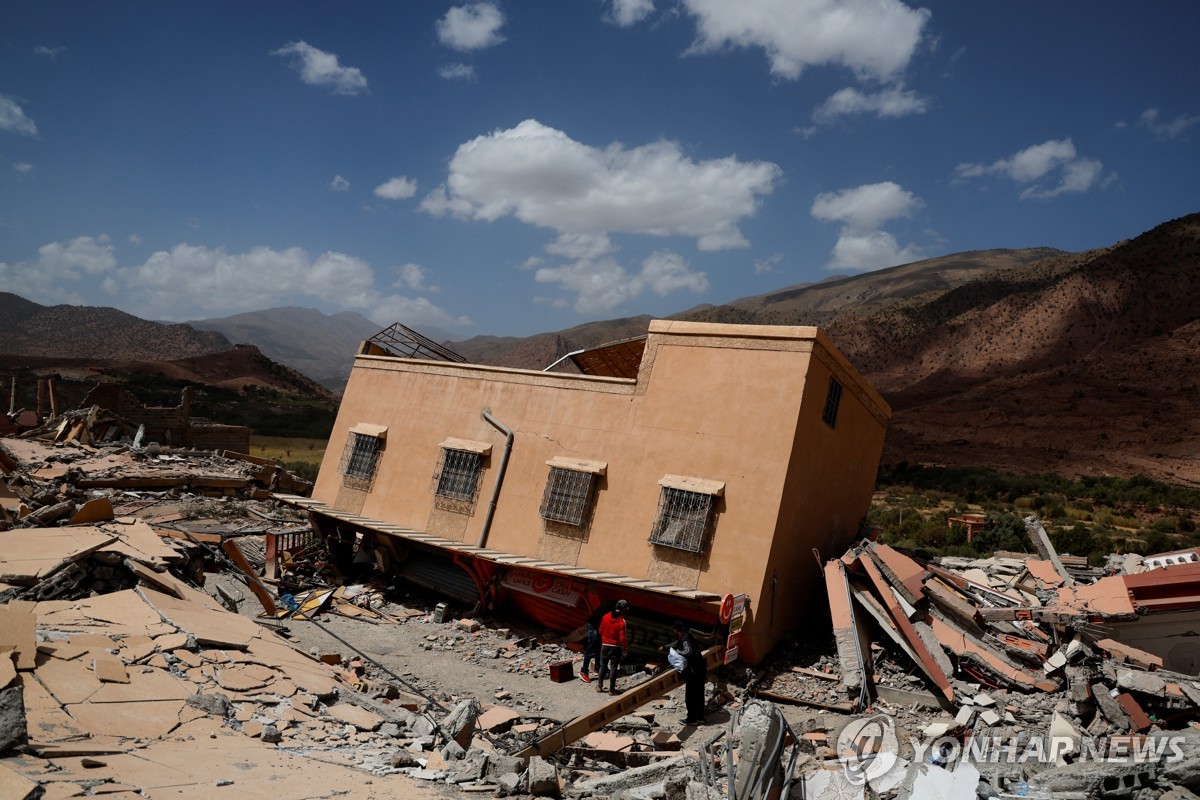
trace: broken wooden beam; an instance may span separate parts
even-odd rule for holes
[[[581,715],[557,728],[514,754],[517,758],[526,759],[536,755],[545,757],[553,754],[577,740],[682,685],[682,678],[676,670],[669,669],[634,686],[592,710]],[[703,651],[709,669],[714,669],[722,664],[724,659],[724,645],[718,645]]]
[[[273,598],[247,560],[234,539],[229,539],[221,542],[221,548],[237,568],[245,574],[248,580],[248,586],[262,605],[266,613],[270,616],[277,616],[278,610]]]

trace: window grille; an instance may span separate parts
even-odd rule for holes
[[[583,525],[589,511],[596,477],[593,473],[551,466],[539,512],[543,519],[579,526]]]
[[[351,433],[345,447],[339,467],[339,472],[350,478],[370,483],[374,479],[383,440],[377,437],[359,433]]]
[[[480,453],[442,447],[442,453],[434,479],[433,493],[441,498],[473,504],[476,498],[482,466],[482,457]]]
[[[652,543],[697,553],[703,552],[711,525],[714,496],[706,493],[694,492],[662,486],[656,520],[649,539]]]
[[[834,428],[836,425],[842,392],[843,388],[841,383],[835,378],[831,376],[824,409],[822,419],[829,427]]]

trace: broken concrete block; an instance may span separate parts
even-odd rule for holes
[[[531,756],[524,777],[524,787],[526,792],[531,795],[548,797],[559,797],[560,789],[556,766],[551,762],[539,756]]]
[[[472,633],[482,629],[483,625],[477,621],[472,619],[464,618],[456,621],[456,627],[467,632]]]
[[[983,725],[990,727],[999,723],[1001,719],[1000,715],[996,711],[989,709],[981,711],[979,718]]]
[[[25,713],[23,686],[13,685],[0,691],[0,755],[24,744],[27,740],[27,723]]]
[[[221,693],[198,693],[185,698],[188,705],[218,717],[224,717],[229,713],[230,701],[228,697]]]
[[[518,774],[524,770],[524,760],[515,757],[499,754],[487,754],[484,778],[498,783],[500,777],[509,773]]]
[[[965,727],[970,725],[975,713],[975,709],[970,706],[963,706],[960,709],[955,718],[955,722],[958,726]]]
[[[521,775],[515,772],[509,772],[500,776],[496,781],[498,788],[498,794],[501,796],[511,796],[519,793],[521,789]]]
[[[1046,674],[1050,674],[1059,670],[1066,666],[1067,662],[1066,654],[1061,650],[1051,655],[1044,663],[1043,668]]]
[[[441,723],[443,729],[464,749],[468,748],[475,731],[480,709],[478,702],[473,699],[469,698],[459,702]]]
[[[981,774],[971,762],[963,760],[959,763],[953,772],[929,763],[913,762],[904,779],[898,797],[907,800],[918,798],[922,800],[953,800],[975,797]]]
[[[782,770],[778,762],[766,763],[768,748],[782,735],[782,718],[775,706],[765,703],[752,703],[745,708],[741,720],[739,754],[734,783],[734,797],[749,797],[752,787],[767,783],[761,779],[763,769],[776,772],[771,781],[772,785],[782,785]]]

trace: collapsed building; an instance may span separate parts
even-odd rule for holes
[[[582,375],[473,365],[399,324],[365,342],[357,355],[311,499],[280,498],[309,512],[315,529],[344,552],[484,609],[504,602],[555,631],[573,631],[603,602],[624,597],[634,606],[630,624],[635,646],[661,642],[672,616],[712,630],[729,620],[734,595],[746,614],[730,650],[743,661],[757,663],[783,635],[807,623],[820,583],[819,560],[838,554],[860,534],[870,501],[890,408],[817,328],[653,321],[646,337],[571,355]]]

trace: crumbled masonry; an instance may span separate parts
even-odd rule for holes
[[[369,563],[353,576],[340,574],[303,517],[272,502],[271,490],[294,491],[301,482],[268,463],[245,456],[173,450],[83,433],[105,414],[71,413],[22,437],[0,441],[0,797],[212,798],[225,786],[244,797],[406,797],[425,785],[440,795],[649,798],[882,797],[1196,797],[1200,784],[1200,556],[1192,551],[1148,557],[1115,555],[1104,570],[1054,551],[1035,517],[1028,520],[1031,553],[929,560],[865,540],[824,566],[833,634],[812,635],[751,676],[735,665],[710,676],[707,726],[681,730],[669,721],[682,712],[681,700],[655,695],[549,752],[515,757],[567,724],[484,677],[483,670],[551,678],[552,667],[579,665],[573,639],[525,629],[522,623],[419,600],[398,602],[393,579]],[[378,664],[352,641],[355,626],[412,632],[421,649],[480,668],[476,697],[425,690]],[[346,637],[344,647],[308,651],[277,632],[291,620],[313,620]],[[991,746],[1024,748],[1040,737],[1059,744],[1039,758],[952,759],[947,753]],[[656,680],[652,664],[621,679],[629,699]],[[1141,761],[1118,757],[1132,751],[1150,754]]]

